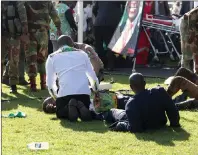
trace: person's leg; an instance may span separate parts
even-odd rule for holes
[[[6,56],[8,52],[7,49],[7,43],[8,45],[7,40],[8,38],[4,36],[1,36],[1,78],[3,81],[3,74],[4,68],[5,64],[4,66]],[[9,81],[6,83],[9,84]]]
[[[113,36],[116,29],[116,27],[110,26],[106,26],[105,28],[104,26],[103,32],[104,30],[103,34],[104,32],[104,41],[107,47],[108,47],[109,44]],[[108,62],[108,67],[111,71],[114,67],[115,63],[115,56],[114,52],[113,52],[108,48],[107,54]]]
[[[30,35],[30,41],[28,47],[25,51],[27,67],[27,73],[29,77],[30,83],[30,87],[31,91],[37,91],[36,84],[37,68],[37,49],[38,45],[37,41],[35,37],[37,34],[37,32],[31,32]]]
[[[11,89],[11,93],[17,93],[17,89],[16,85],[18,84],[19,80],[19,74],[18,67],[19,61],[20,45],[20,38],[16,38],[18,39],[10,39],[8,45],[9,45],[8,50],[9,67],[9,82]]]
[[[46,88],[46,77],[45,64],[48,53],[48,35],[47,31],[41,31],[43,32],[38,32],[38,35],[35,37],[37,37],[38,45],[37,57],[38,71],[40,74],[40,78],[41,90],[45,90]]]
[[[52,40],[51,43],[52,41],[53,48],[53,52],[54,52],[58,50],[58,45],[57,40]]]
[[[182,77],[178,76],[176,77],[172,80],[170,85],[169,86],[167,90],[168,94],[172,97],[175,94],[181,89],[182,91],[186,91],[188,94],[188,96],[193,98],[198,99],[198,85],[197,85],[186,79]]]
[[[178,109],[179,110],[181,110],[194,109],[198,108],[198,100],[192,99],[191,100],[183,101],[185,102],[180,102],[175,104]]]
[[[103,45],[103,35],[102,31],[103,27],[97,26],[95,26],[94,29],[95,43],[95,50],[98,55],[104,64],[105,64],[105,55]]]
[[[19,66],[19,84],[22,85],[27,85],[28,83],[25,79],[25,49],[27,45],[26,45],[23,43],[21,43],[20,57]]]
[[[179,68],[175,75],[175,76],[179,76],[183,77],[192,82],[196,84],[198,84],[198,76],[190,70],[182,67],[180,68]]]
[[[92,120],[91,112],[89,111],[90,101],[90,96],[88,95],[75,95],[75,99],[78,100],[78,104],[77,106],[80,116],[80,118],[84,121],[88,121]]]
[[[126,111],[122,109],[118,109],[112,108],[111,110],[105,113],[104,114],[104,119],[109,123],[116,123],[114,122],[125,120],[123,121],[127,120],[127,118]]]
[[[5,69],[3,73],[3,75],[2,82],[7,85],[9,85],[9,72],[8,74],[9,70],[9,61],[8,61],[5,67]],[[3,72],[3,69],[2,70]]]
[[[190,62],[193,58],[193,54],[191,50],[191,45],[188,43],[189,39],[189,35],[190,33],[188,27],[188,23],[186,19],[185,21],[182,17],[180,27],[181,48],[182,57],[181,60],[181,66],[190,70],[192,70],[191,65],[190,67]]]
[[[68,105],[69,99],[66,95],[66,97],[61,97],[56,99],[56,114],[57,118],[62,118],[67,119],[68,117]]]

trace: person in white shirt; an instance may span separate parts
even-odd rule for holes
[[[99,83],[90,61],[88,55],[83,51],[70,47],[65,44],[66,42],[67,36],[63,35],[58,38],[58,43],[59,49],[55,52],[49,55],[46,62],[46,82],[50,94],[56,101],[56,114],[58,118],[65,118],[71,121],[76,121],[78,117],[86,121],[91,120],[91,115],[88,109],[90,104],[90,97],[91,91],[89,87],[89,81],[93,90],[97,90]],[[58,79],[59,91],[57,87],[56,83],[57,77]]]

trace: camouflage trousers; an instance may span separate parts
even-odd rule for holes
[[[193,98],[198,99],[198,76],[190,71],[191,70],[184,69],[186,68],[181,68],[176,74],[175,78],[172,80],[169,86],[167,91],[170,96],[172,96],[178,92],[179,90],[186,91],[189,97]]]
[[[2,60],[1,64],[2,66],[1,77],[3,73],[4,64],[5,62],[5,58],[8,54],[8,59],[10,64],[9,67],[9,72],[8,70],[9,77],[9,81],[10,85],[14,85],[18,84],[18,80],[19,80],[18,74],[19,70],[18,71],[19,57],[21,43],[20,38],[15,38],[2,36],[1,45]]]
[[[181,65],[186,68],[191,69],[190,62],[192,59],[194,63],[194,69],[193,67],[194,72],[198,74],[198,32],[196,22],[198,22],[198,19],[194,18],[196,19],[191,20],[185,19],[184,15],[181,20],[180,28],[181,44],[181,50],[182,54]]]
[[[19,65],[18,63],[19,71],[19,80],[20,78],[23,79],[25,78],[25,55],[24,46],[25,46],[22,42],[21,44],[21,48],[19,54],[20,52],[19,57]],[[4,71],[3,75],[3,79],[5,79],[9,78],[9,63],[10,65],[9,60],[6,65],[5,71]]]
[[[34,29],[32,30],[30,30],[30,42],[28,46],[28,50],[26,52],[26,57],[27,69],[27,73],[29,77],[36,77],[38,72],[43,75],[44,73],[45,75],[45,64],[48,53],[48,32],[45,28],[44,30],[38,29],[39,30]]]

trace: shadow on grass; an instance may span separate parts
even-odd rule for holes
[[[136,133],[135,135],[138,140],[149,141],[153,141],[160,145],[171,146],[175,146],[174,141],[185,141],[189,139],[190,135],[188,132],[181,128],[176,128],[166,127],[162,129],[161,129],[158,131],[149,131],[146,133]]]
[[[110,75],[105,75],[105,82],[109,82],[113,80],[115,82],[121,84],[128,84],[129,86],[129,76],[121,75],[114,75],[108,74]],[[155,84],[155,82],[157,87],[157,83],[158,84],[162,85],[164,83],[165,79],[153,78],[145,78],[147,84]]]
[[[108,128],[106,127],[104,122],[102,121],[96,121],[84,122],[79,121],[77,122],[71,122],[67,120],[61,119],[60,124],[65,128],[69,128],[73,130],[74,131],[85,132],[89,132],[104,133],[108,131]]]
[[[44,99],[48,96],[48,94],[47,90],[42,91],[40,90],[37,92],[30,92],[30,91],[29,87],[24,86],[20,86],[18,89],[18,93],[16,94],[12,94],[8,92],[7,93],[3,92],[2,93],[2,99],[1,97],[2,105],[2,111],[14,109],[17,109],[18,107],[18,105],[22,105],[22,106],[34,108],[38,110],[38,111],[42,111],[42,103]]]

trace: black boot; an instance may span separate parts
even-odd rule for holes
[[[11,90],[10,88],[10,93],[12,93],[16,94],[17,93],[17,89],[16,85],[12,85],[10,86]]]
[[[24,86],[30,84],[24,79],[26,78],[19,78],[19,85],[20,85]]]

